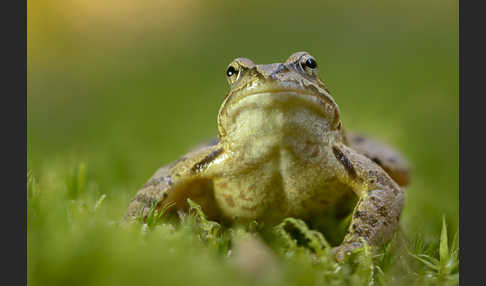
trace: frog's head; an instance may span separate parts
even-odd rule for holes
[[[237,58],[230,63],[226,71],[226,75],[230,89],[219,111],[218,120],[219,136],[223,138],[228,135],[232,138],[239,137],[255,133],[259,130],[266,130],[260,132],[279,132],[287,130],[313,126],[314,130],[310,130],[317,138],[316,129],[321,134],[340,133],[341,123],[338,106],[317,74],[318,63],[308,52],[298,52],[293,54],[283,63],[277,63],[261,65],[257,65],[247,58]]]

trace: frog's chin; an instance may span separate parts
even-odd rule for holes
[[[254,93],[243,94],[235,98],[229,106],[227,113],[228,116],[233,117],[237,116],[242,110],[251,109],[290,109],[294,107],[303,107],[313,111],[317,114],[327,118],[332,117],[333,113],[333,108],[317,95],[308,91],[295,89],[274,89],[276,90],[271,90]]]
[[[227,108],[220,124],[228,135],[234,140],[238,140],[241,142],[249,140],[264,139],[274,143],[284,142],[290,138],[300,137],[303,138],[321,138],[327,134],[331,128],[332,116],[334,111],[331,106],[327,105],[315,95],[294,91],[284,90],[286,91],[279,91],[263,92],[251,94],[241,97]]]

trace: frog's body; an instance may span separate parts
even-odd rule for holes
[[[227,73],[231,88],[220,109],[218,117],[219,140],[202,146],[169,165],[161,168],[137,194],[129,206],[128,216],[146,215],[152,203],[157,202],[162,207],[172,202],[177,210],[187,210],[186,198],[190,197],[201,205],[208,216],[214,219],[237,220],[260,220],[276,223],[287,217],[297,217],[307,220],[325,213],[328,209],[345,206],[351,201],[358,203],[354,206],[344,208],[344,212],[353,212],[351,224],[342,244],[337,249],[337,258],[342,259],[344,253],[361,245],[359,237],[365,238],[372,246],[388,240],[397,226],[405,195],[399,186],[408,184],[408,167],[399,154],[382,143],[356,134],[343,131],[338,107],[317,75],[315,60],[306,52],[293,53],[284,64],[256,65],[246,58],[237,58],[229,67]]]

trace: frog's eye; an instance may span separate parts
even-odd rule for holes
[[[301,68],[310,75],[312,75],[315,70],[316,72],[317,68],[317,63],[313,57],[307,56],[308,57],[303,57],[300,62]]]
[[[232,66],[228,67],[228,68],[226,72],[226,75],[229,77],[234,76],[232,75],[237,74],[237,71],[235,67]]]
[[[304,65],[305,67],[313,69],[317,68],[317,62],[312,58],[308,58],[304,63]]]
[[[226,74],[229,84],[233,84],[237,79],[240,72],[240,69],[238,65],[231,65],[227,68],[226,73]]]

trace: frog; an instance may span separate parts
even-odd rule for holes
[[[410,166],[401,153],[379,140],[363,133],[348,130],[343,127],[340,109],[319,75],[317,60],[307,51],[292,53],[283,63],[256,64],[250,59],[241,57],[233,60],[226,69],[226,77],[229,88],[217,115],[218,136],[157,170],[153,175],[137,192],[129,204],[125,217],[129,219],[144,218],[152,207],[172,213],[188,214],[188,199],[199,204],[209,219],[231,223],[240,222],[259,221],[273,226],[288,216],[308,221],[318,216],[344,214],[349,217],[349,225],[342,241],[332,249],[338,262],[342,260],[353,251],[363,247],[365,243],[374,249],[391,240],[398,227],[405,199],[404,187],[410,183]]]

